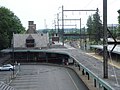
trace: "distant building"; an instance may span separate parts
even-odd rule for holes
[[[57,42],[56,41],[59,42],[59,35],[57,33],[53,33],[52,36],[52,42],[55,42],[53,41]]]

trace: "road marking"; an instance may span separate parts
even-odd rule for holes
[[[73,79],[67,69],[66,71],[73,83],[77,90],[79,90],[79,89]]]

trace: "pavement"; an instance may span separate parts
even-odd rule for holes
[[[14,90],[88,90],[88,89],[85,85],[80,79],[74,71],[73,73],[73,70],[67,68],[55,66],[41,65],[21,65],[19,74],[17,76],[12,82],[10,85],[16,89]]]
[[[13,78],[13,74],[16,74],[18,71],[18,67],[19,66],[15,65],[15,69],[13,73],[13,71],[0,71],[0,81],[5,83],[8,84],[10,83],[12,78]]]

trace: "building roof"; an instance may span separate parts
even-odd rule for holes
[[[27,41],[28,40],[34,39],[31,34],[27,37]]]
[[[48,43],[49,43],[49,39],[48,34],[43,34],[37,33],[39,34],[16,34],[12,35],[14,36],[14,48],[26,48],[26,39],[30,39],[31,38],[35,40],[35,48],[47,47]]]
[[[38,32],[34,29],[34,28],[33,26],[33,29],[29,28],[26,32],[28,34],[34,34]]]

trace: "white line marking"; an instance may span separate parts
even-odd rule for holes
[[[73,83],[77,90],[79,90],[79,89],[71,76],[68,71],[67,69],[66,71]]]

